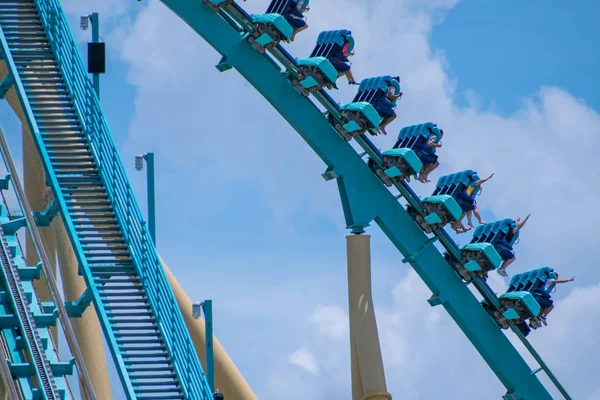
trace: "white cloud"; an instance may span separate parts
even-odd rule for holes
[[[377,307],[376,312],[387,381],[388,390],[392,395],[410,399],[431,399],[443,395],[448,398],[494,399],[506,392],[492,372],[448,315],[439,307],[431,308],[425,300],[429,295],[429,291],[414,272],[410,271],[392,290],[394,301],[391,306]],[[600,284],[570,291],[566,287],[562,288],[569,294],[563,299],[556,302],[556,307],[548,319],[549,326],[532,332],[529,339],[550,368],[574,398],[595,398],[595,372],[591,367],[600,354],[594,345],[596,333],[594,322],[600,318]],[[349,350],[347,341],[332,342],[329,330],[317,330],[307,348],[321,360],[328,360],[328,368],[320,374],[319,382],[328,384],[331,390],[338,393],[339,399],[349,398],[350,369],[346,354]],[[321,315],[325,309],[336,310],[334,314],[343,313],[346,319],[348,315],[335,305],[316,307],[312,315]],[[516,346],[532,368],[538,367],[520,343]],[[538,376],[546,384],[554,398],[560,398],[545,375],[541,372]],[[292,372],[291,381],[301,376]]]
[[[299,349],[290,355],[289,359],[289,363],[300,367],[308,371],[313,375],[317,376],[319,370],[317,361],[311,353],[305,349]]]
[[[83,1],[79,0],[61,0],[61,4],[64,10],[70,14],[81,15],[95,12],[99,13],[99,17],[113,18],[124,14],[133,7],[131,2],[124,2],[120,0],[87,0]]]
[[[312,313],[312,323],[316,325],[319,333],[324,336],[332,340],[337,341],[344,340],[348,335],[348,315],[344,310],[337,306],[323,306],[319,305]]]

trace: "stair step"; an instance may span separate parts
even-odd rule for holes
[[[154,394],[156,393],[171,392],[180,390],[179,386],[177,389],[165,388],[164,389],[160,388],[137,389],[135,389],[135,392],[138,393],[147,393]]]
[[[113,310],[128,310],[137,309],[137,306],[125,305],[119,304],[115,304],[117,305],[112,305],[104,307],[108,310],[108,309]],[[150,306],[149,305],[145,305],[146,309],[149,309]]]
[[[175,378],[176,374],[172,372],[170,372],[166,374],[154,374],[156,373],[147,374],[143,375],[138,373],[133,373],[129,375],[136,380],[141,379],[156,379]],[[154,372],[154,370],[150,370],[149,372]]]
[[[133,373],[134,372],[145,372],[164,371],[170,371],[172,368],[172,366],[159,367],[155,368],[150,367],[148,368],[145,367],[140,365],[141,366],[131,366],[127,368],[128,371]]]

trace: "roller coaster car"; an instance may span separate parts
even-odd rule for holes
[[[476,228],[471,241],[472,244],[479,243],[490,243],[496,248],[500,241],[508,243],[512,247],[518,239],[519,233],[514,234],[510,240],[506,240],[510,230],[511,230],[517,227],[516,222],[512,219],[506,219],[481,225]]]
[[[294,30],[293,26],[285,19],[297,5],[299,1],[304,1],[303,7],[307,7],[309,0],[272,0],[265,14],[252,14],[251,19],[254,29],[247,37],[247,41],[255,47],[260,53],[264,53],[268,49],[277,46],[282,40],[289,43]]]
[[[548,280],[556,279],[556,275],[553,269],[546,267],[513,276],[506,292],[499,297],[500,307],[501,311],[492,309],[485,301],[481,303],[502,329],[508,329],[510,325],[517,325],[521,331],[526,336],[529,332],[527,325],[532,329],[536,329],[542,326],[539,316],[542,309],[536,300],[534,294],[536,290],[544,288]]]
[[[330,89],[335,88],[335,83],[338,77],[338,73],[330,61],[333,56],[340,51],[346,41],[350,43],[348,51],[352,52],[354,45],[354,39],[351,35],[351,31],[347,30],[333,30],[321,32],[317,39],[317,43],[309,58],[301,58],[296,60],[298,73],[298,79],[293,79],[292,83],[303,95],[307,96],[311,93],[324,88]]]
[[[441,131],[435,123],[428,122],[423,124],[408,126],[401,129],[397,141],[391,150],[383,152],[382,157],[383,168],[382,168],[369,159],[369,165],[386,186],[390,187],[395,183],[412,176],[416,177],[423,167],[423,164],[416,154],[417,149],[429,140],[429,136],[434,133],[437,137],[436,142],[439,142],[441,138]]]
[[[502,259],[491,243],[471,243],[461,248],[461,260],[459,261],[454,257],[447,253],[444,254],[445,259],[455,270],[462,279],[466,282],[471,281],[471,274],[486,279],[488,272],[497,268],[501,265]]]
[[[465,191],[469,183],[473,178],[478,179],[476,173],[470,169],[462,172],[440,177],[432,195],[423,199],[423,215],[419,214],[412,207],[408,210],[419,225],[426,233],[431,233],[432,227],[441,228],[447,224],[459,220],[463,213],[463,211],[455,199],[454,196],[461,191]]]
[[[341,121],[336,123],[335,127],[344,137],[347,141],[368,131],[374,136],[377,134],[380,122],[383,120],[374,107],[387,93],[387,89],[389,85],[395,86],[398,94],[400,90],[399,77],[383,76],[361,80],[357,94],[352,102],[340,107]],[[394,100],[393,106],[396,105]]]

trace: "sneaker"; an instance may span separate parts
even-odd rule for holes
[[[546,317],[539,317],[544,326],[548,326],[547,325]]]
[[[497,271],[497,273],[504,277],[507,277],[508,275],[504,268],[499,268],[495,271]]]

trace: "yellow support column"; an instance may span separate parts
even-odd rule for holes
[[[215,388],[220,390],[226,399],[239,400],[254,400],[258,399],[241,374],[216,337],[213,337],[214,364],[215,370]],[[205,341],[205,324],[203,319],[194,319],[192,313],[192,303],[178,282],[162,259],[161,260],[170,284],[182,313],[187,327],[192,338],[196,351],[205,367],[206,360]]]
[[[71,324],[84,358],[86,367],[91,380],[94,392],[98,394],[102,400],[112,400],[112,395],[106,360],[102,330],[94,308],[91,304],[80,318],[71,318]],[[62,220],[56,218],[52,225],[57,243],[58,257],[64,292],[64,296],[67,301],[76,301],[87,288],[83,277],[78,275],[78,263]]]
[[[390,400],[391,396],[387,390],[372,296],[371,285],[370,235],[351,235],[346,237],[347,241],[348,283],[350,332],[352,383],[353,400]]]
[[[24,183],[24,191],[31,208],[35,212],[41,212],[45,209],[51,199],[48,195],[49,188],[45,184],[45,173],[42,166],[30,132],[26,122],[22,126],[23,177]],[[50,259],[50,267],[55,277],[57,272],[56,257],[56,245],[51,227],[38,227],[44,248]],[[53,301],[52,300],[44,274],[41,274],[40,280],[34,282],[34,287],[39,300],[45,302]],[[28,266],[35,266],[39,261],[33,242],[30,236],[26,234],[26,262]],[[57,350],[58,350],[58,326],[49,327],[52,338]]]

